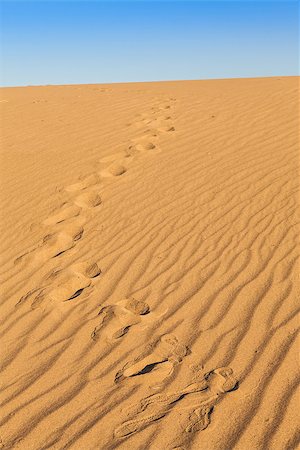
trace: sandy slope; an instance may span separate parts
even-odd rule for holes
[[[1,173],[1,340],[2,344],[1,437],[2,448],[27,449],[201,449],[210,450],[295,449],[298,444],[297,411],[299,396],[297,337],[299,326],[299,283],[296,276],[299,252],[296,240],[297,214],[297,78],[258,79],[82,86],[58,86],[1,89],[2,128]]]

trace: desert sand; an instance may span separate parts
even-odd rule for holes
[[[297,232],[298,147],[298,77],[93,85],[1,88],[1,359],[1,449],[54,449],[103,450],[117,449],[284,450],[298,447],[299,375],[298,366],[299,294]]]

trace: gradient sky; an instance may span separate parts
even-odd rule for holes
[[[297,75],[299,71],[298,62],[298,1],[212,1],[174,1],[170,0],[102,1],[50,1],[0,0],[1,4],[1,86],[88,83],[219,78]]]

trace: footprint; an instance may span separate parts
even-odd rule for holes
[[[74,238],[65,232],[61,232],[46,235],[40,245],[18,257],[14,262],[15,266],[16,265],[22,262],[27,264],[31,262],[38,264],[43,263],[48,260],[59,256],[68,250],[75,246],[76,241],[80,239],[83,233],[83,227],[76,235],[74,232]]]
[[[79,296],[85,288],[91,285],[91,279],[87,277],[82,274],[74,272],[70,270],[63,274],[60,279],[58,286],[51,290],[48,295],[53,300],[57,302],[63,302],[71,300]]]
[[[34,297],[35,300],[43,297],[44,293],[44,287],[40,287],[31,290],[21,297],[15,305],[15,307],[17,307],[26,302],[31,298]]]
[[[101,274],[101,270],[96,262],[83,262],[79,263],[76,263],[71,266],[72,270],[76,273],[80,273],[89,278],[94,278],[100,275]]]
[[[192,433],[200,431],[202,431],[207,428],[207,427],[210,423],[210,414],[212,411],[213,407],[211,406],[203,406],[205,407],[200,407],[193,410],[189,416],[188,422],[189,422],[185,429],[186,434],[187,433]]]
[[[114,318],[114,309],[112,305],[107,305],[109,306],[102,307],[97,315],[100,316],[100,322],[98,326],[94,329],[91,335],[92,340],[97,340],[99,332],[103,327],[103,325],[108,323],[110,320]]]
[[[126,363],[124,367],[115,374],[115,382],[117,383],[127,378],[151,373],[152,376],[155,372],[155,376],[150,378],[154,378],[154,388],[160,387],[162,382],[173,374],[175,368],[189,352],[188,348],[184,345],[180,344],[175,335],[165,334],[158,341],[149,344],[145,352],[134,360]]]
[[[123,164],[117,163],[113,163],[105,169],[100,172],[101,176],[104,177],[115,177],[123,175],[125,172],[126,174],[127,169]]]
[[[212,371],[207,375],[188,385],[172,393],[165,393],[155,394],[144,398],[135,405],[130,406],[129,415],[131,419],[124,422],[115,429],[114,436],[119,439],[128,437],[167,415],[172,410],[182,413],[187,412],[186,422],[181,435],[173,439],[173,445],[175,444],[177,448],[185,442],[188,435],[195,432],[204,430],[209,425],[211,412],[218,402],[221,396],[235,388],[237,383],[230,368],[220,368]],[[192,393],[190,400],[186,401],[184,400]]]
[[[129,146],[128,150],[128,154],[132,156],[134,156],[140,153],[153,152],[153,151],[158,152],[160,151],[157,146],[153,142],[149,141],[143,141],[145,142],[140,142],[133,145]]]
[[[64,204],[62,208],[55,214],[44,220],[43,224],[45,225],[49,225],[49,226],[57,224],[69,219],[75,217],[79,215],[81,211],[81,209],[79,206],[70,204]]]
[[[92,279],[100,275],[101,270],[96,262],[85,262],[81,263],[75,263],[67,269],[53,269],[47,276],[43,278],[43,284],[41,287],[31,290],[25,295],[21,297],[16,306],[31,299],[31,307],[34,308],[38,307],[42,303],[46,303],[48,300],[48,304],[54,303],[66,302],[74,299],[80,295],[85,289],[91,285]]]
[[[152,119],[148,120],[147,123],[148,128],[155,129],[153,128],[158,128],[158,127],[170,124],[171,120],[171,118],[170,116],[166,116],[168,117],[160,118],[159,117]]]
[[[80,262],[72,264],[68,270],[72,270],[74,273],[78,273],[83,275],[89,278],[96,278],[101,274],[101,270],[96,262]],[[57,281],[58,277],[62,275],[63,269],[56,267],[43,277],[43,284],[48,285]]]
[[[211,385],[213,384],[216,390],[220,392],[220,393],[224,393],[229,392],[236,389],[238,385],[237,381],[233,374],[233,370],[229,367],[222,367],[213,370],[205,374],[205,379],[210,381]]]
[[[141,315],[149,314],[150,310],[149,306],[146,302],[138,300],[133,297],[131,297],[131,298],[123,300],[123,303],[121,300],[120,304],[123,304],[126,309],[134,314]]]
[[[86,220],[83,216],[79,216],[74,219],[68,220],[58,224],[55,226],[53,234],[61,232],[72,237],[74,241],[78,241],[82,236],[84,232],[84,228],[83,225],[85,224]]]
[[[102,203],[100,195],[96,192],[85,192],[80,195],[74,199],[74,203],[78,206],[84,208],[90,208],[98,206]]]
[[[158,106],[151,109],[155,109],[159,111],[167,110],[171,109],[171,105],[158,105]]]
[[[100,182],[100,178],[99,175],[94,173],[95,174],[90,174],[90,175],[86,177],[82,180],[77,183],[68,186],[64,189],[68,192],[78,191],[83,190],[94,185],[99,183]]]
[[[72,270],[68,270],[60,273],[56,279],[57,284],[55,287],[47,286],[46,288],[42,288],[34,298],[31,303],[31,307],[34,309],[38,307],[42,304],[48,306],[54,303],[57,304],[65,302],[70,301],[81,295],[84,290],[91,285],[91,279],[88,278],[81,274],[73,272]]]
[[[39,252],[35,255],[35,259],[40,260],[45,260],[56,257],[68,250],[74,247],[77,236],[78,235],[72,236],[63,232],[55,234],[49,234],[44,237],[42,245],[38,248]]]
[[[96,340],[100,331],[102,330],[105,324],[105,335],[111,339],[118,339],[128,332],[131,326],[141,323],[142,319],[142,316],[149,315],[150,321],[154,319],[154,313],[150,314],[150,309],[148,304],[142,301],[137,300],[134,298],[131,298],[122,300],[115,304],[106,306],[100,309],[98,316],[100,316],[100,323],[94,330],[91,335],[92,339]]]
[[[168,394],[156,394],[143,398],[137,405],[132,405],[128,413],[134,417],[132,420],[128,420],[116,428],[114,435],[118,438],[128,437],[136,432],[141,430],[153,422],[163,417],[170,412],[177,402],[178,402],[185,396],[191,393],[196,393],[208,390],[208,387],[206,380],[202,380],[202,381],[191,386],[187,386],[180,390]]]
[[[159,131],[162,132],[173,132],[175,131],[175,127],[173,126],[169,127],[169,126],[165,127],[161,127],[157,130]]]
[[[34,248],[25,252],[19,256],[14,260],[14,265],[17,265],[21,263],[28,262],[32,254],[36,249],[38,247],[34,247]]]
[[[147,139],[157,138],[158,136],[158,131],[154,128],[151,127],[146,129],[134,138],[130,140],[132,140],[132,142],[139,142],[144,140]]]
[[[56,227],[59,229],[56,232],[50,233],[44,236],[42,243],[17,258],[14,262],[16,264],[23,262],[29,263],[31,261],[38,263],[44,262],[49,259],[56,257],[68,250],[74,247],[76,241],[82,237],[84,231],[83,226],[79,223],[70,223],[68,224],[64,223],[64,227],[60,226]]]

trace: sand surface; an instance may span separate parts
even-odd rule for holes
[[[298,446],[299,376],[298,364],[299,296],[297,231],[298,147],[297,96],[298,78],[282,78],[73,86],[52,86],[1,89],[1,357],[1,448],[34,450],[57,449],[99,450],[122,449],[278,450],[294,449]]]

